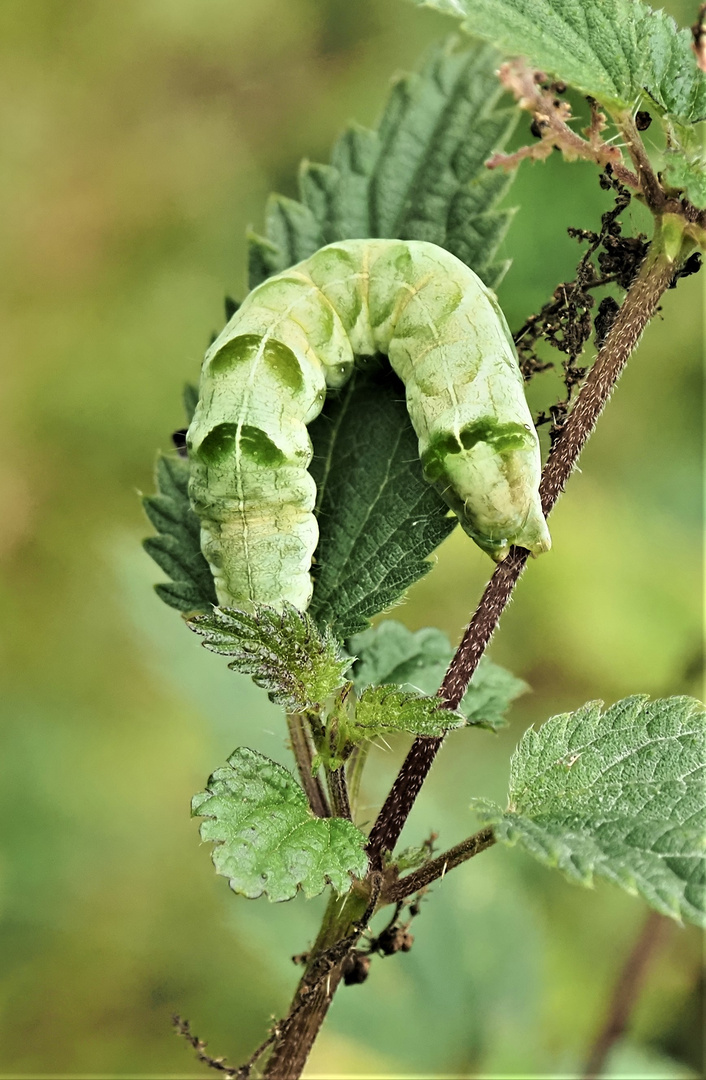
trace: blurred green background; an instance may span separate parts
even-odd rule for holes
[[[273,905],[236,898],[215,874],[188,811],[190,797],[236,745],[246,744],[287,763],[283,724],[264,694],[205,651],[150,589],[160,574],[139,548],[147,531],[137,493],[150,491],[155,452],[182,423],[180,387],[196,374],[209,333],[222,325],[222,295],[245,293],[245,226],[260,226],[267,192],[293,193],[299,158],[326,160],[332,139],[348,119],[374,123],[395,70],[413,67],[428,44],[453,28],[449,21],[394,0],[5,0],[0,6],[0,91],[3,294],[4,407],[0,438],[3,738],[0,891],[2,922],[0,1070],[9,1076],[201,1076],[206,1074],[170,1029],[172,1011],[186,1015],[214,1052],[242,1061],[286,1005],[298,975],[288,957],[308,947],[322,902]],[[411,842],[436,828],[447,847],[474,829],[467,803],[473,794],[503,799],[510,751],[525,727],[597,696],[611,702],[631,692],[699,692],[701,624],[701,280],[693,276],[667,296],[551,521],[555,549],[530,567],[490,652],[533,686],[499,737],[475,730],[451,736],[404,836]],[[375,962],[366,987],[341,990],[309,1067],[310,1076],[568,1076],[580,1068],[618,969],[647,915],[643,903],[607,886],[582,891],[516,852],[494,850],[450,875],[422,909],[411,954]],[[554,157],[545,166],[524,166],[507,202],[519,208],[504,247],[514,262],[499,294],[513,328],[545,301],[578,260],[566,226],[594,227],[609,202],[589,165],[564,165]],[[627,1036],[610,1063],[615,1076],[700,1077],[699,938],[693,928],[670,927]],[[457,640],[492,566],[458,531],[438,553],[438,565],[395,614],[411,628],[437,624]],[[374,758],[367,793],[372,817],[405,747]],[[672,0],[666,6],[684,25],[694,20],[694,4]],[[553,376],[541,376],[532,394],[551,395]],[[632,209],[626,219],[637,230],[647,223]]]

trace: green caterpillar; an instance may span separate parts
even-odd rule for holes
[[[313,454],[307,426],[321,412],[327,389],[343,386],[352,373],[355,357],[384,353],[405,386],[408,411],[418,439],[425,478],[435,485],[474,541],[496,561],[503,560],[513,542],[537,554],[549,549],[551,542],[539,501],[540,453],[511,336],[495,297],[466,265],[444,249],[425,241],[353,240],[332,244],[253,290],[206,353],[201,374],[200,399],[186,438],[191,465],[190,499],[201,520],[201,548],[212,569],[219,603],[242,606],[254,602],[280,606],[285,600],[305,611],[313,594],[310,569],[319,531],[313,512],[317,490],[308,469]]]

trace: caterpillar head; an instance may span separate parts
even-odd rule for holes
[[[435,485],[458,518],[465,532],[496,561],[504,560],[513,544],[526,548],[534,555],[550,550],[551,540],[537,491],[541,467],[538,439],[533,427],[520,423],[499,424],[488,415],[467,426],[456,435],[446,433],[432,438],[422,460],[425,477]]]

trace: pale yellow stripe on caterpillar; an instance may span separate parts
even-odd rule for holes
[[[243,416],[247,409],[248,401],[251,396],[254,384],[268,341],[272,338],[276,338],[277,323],[274,323],[272,334],[263,334],[254,357],[251,363],[234,439],[234,469],[237,497],[237,523],[233,523],[240,533],[243,555],[242,562],[246,577],[247,595],[250,600],[255,598],[259,591],[255,583],[253,572],[253,558],[260,559],[260,553],[251,551],[250,532],[250,514],[246,506],[245,491],[243,480]],[[286,318],[295,305],[291,305],[289,310],[283,312],[278,322]],[[299,601],[303,599],[300,594]]]

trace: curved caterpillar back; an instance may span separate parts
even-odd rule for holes
[[[304,611],[312,596],[310,568],[319,533],[313,510],[317,491],[308,470],[313,451],[306,427],[322,410],[327,388],[341,387],[350,376],[356,356],[384,353],[406,388],[407,408],[418,439],[425,478],[436,486],[473,540],[496,560],[504,558],[513,542],[538,554],[551,546],[539,499],[540,453],[511,336],[495,298],[470,269],[444,249],[422,241],[352,240],[326,246],[303,262],[261,284],[247,298],[207,352],[201,374],[200,399],[186,438],[191,463],[190,498],[201,521],[201,547],[212,569],[219,603],[245,606],[253,602],[281,606],[285,600]]]

